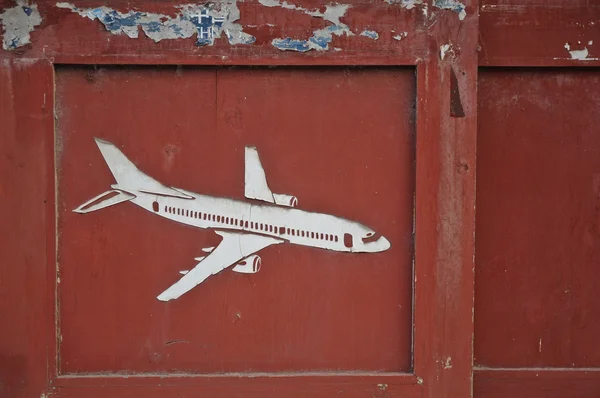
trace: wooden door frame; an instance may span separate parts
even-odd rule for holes
[[[24,365],[12,376],[24,384],[11,386],[16,396],[94,397],[97,386],[102,388],[102,396],[176,396],[181,395],[265,397],[344,396],[467,397],[472,395],[473,293],[477,95],[478,1],[466,1],[466,17],[462,20],[455,11],[438,7],[430,0],[414,12],[403,8],[401,19],[411,22],[405,30],[410,38],[400,53],[391,54],[385,45],[359,48],[363,51],[297,54],[262,48],[264,55],[257,57],[253,51],[243,49],[230,54],[223,48],[207,48],[203,53],[189,52],[190,41],[173,42],[158,47],[151,41],[119,38],[119,46],[106,49],[105,40],[113,36],[96,25],[90,34],[90,22],[74,14],[66,16],[47,3],[39,3],[40,12],[64,23],[64,30],[48,24],[32,35],[32,46],[22,51],[0,52],[0,85],[6,88],[0,96],[0,119],[10,121],[1,137],[3,190],[10,193],[1,212],[15,232],[3,238],[2,247],[11,266],[0,268],[7,298],[14,300],[26,291],[35,293],[27,297],[28,306],[16,311],[6,309],[9,303],[0,303],[1,317],[19,330],[0,344],[1,352],[14,352],[14,358],[24,358]],[[59,278],[56,265],[55,181],[54,102],[54,67],[62,64],[177,65],[343,65],[410,66],[415,68],[417,85],[415,231],[413,326],[413,371],[409,373],[326,373],[186,375],[59,375],[57,316],[60,310],[56,295]],[[356,17],[368,21],[369,15]]]

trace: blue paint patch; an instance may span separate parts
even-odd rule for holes
[[[139,18],[143,15],[139,12],[135,12],[128,14],[122,15],[113,10],[98,17],[105,26],[107,30],[112,32],[116,32],[120,31],[123,27],[135,27],[140,24]],[[95,10],[94,14],[96,14],[97,10]]]
[[[466,15],[466,5],[457,0],[434,0],[433,5],[434,7],[442,9],[450,10],[458,14],[461,21]]]
[[[272,45],[280,50],[287,51],[307,52],[311,50],[324,51],[329,50],[329,45],[332,41],[334,35],[340,36],[344,34],[348,35],[352,35],[347,26],[343,25],[332,25],[326,28],[315,30],[312,36],[306,40],[286,38],[282,39],[276,39],[272,40]]]
[[[328,48],[329,43],[331,43],[333,37],[329,36],[313,36],[308,40],[316,46],[319,47],[318,50],[327,50]]]
[[[379,38],[379,34],[375,31],[371,30],[365,30],[359,35],[367,37],[371,39],[376,40]]]
[[[9,50],[10,49],[14,49],[20,46],[19,43],[19,38],[14,37],[8,45]]]
[[[98,19],[110,33],[117,34],[124,34],[132,38],[137,38],[139,27],[150,38],[156,42],[167,39],[189,38],[196,35],[196,46],[213,45],[216,38],[220,38],[225,31],[230,44],[250,44],[255,42],[255,37],[244,32],[242,26],[233,22],[239,18],[239,11],[235,0],[223,2],[219,11],[202,5],[189,4],[178,6],[181,11],[174,17],[166,15],[136,11],[130,11],[126,13],[121,13],[105,6],[88,9],[80,9],[69,3],[57,3],[57,7],[68,9],[92,20]]]
[[[285,51],[287,50],[301,52],[306,52],[312,49],[311,48],[307,40],[292,39],[288,37],[283,39],[276,39],[272,40],[272,45],[280,50]]]
[[[23,11],[24,11],[27,16],[31,16],[33,10],[30,7],[26,6],[22,6]]]

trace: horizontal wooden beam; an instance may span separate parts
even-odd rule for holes
[[[474,397],[479,398],[562,398],[567,396],[574,398],[597,398],[600,391],[600,368],[584,369],[556,368],[526,368],[510,369],[476,368],[474,372]]]

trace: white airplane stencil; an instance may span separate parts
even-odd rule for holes
[[[164,185],[143,173],[112,143],[99,139],[94,139],[117,183],[111,186],[112,189],[87,201],[73,211],[79,213],[88,213],[123,202],[129,201],[152,213],[177,222],[204,229],[212,229],[223,238],[217,248],[204,248],[205,256],[196,258],[198,264],[190,271],[179,271],[184,276],[157,297],[161,302],[178,298],[211,276],[231,266],[233,271],[244,273],[257,273],[262,261],[256,253],[271,245],[287,243],[344,252],[381,252],[390,248],[389,240],[362,224],[332,215],[300,210],[296,208],[298,201],[294,196],[274,193],[270,190],[256,148],[245,147],[245,198],[263,201],[262,205],[254,202],[207,196]]]

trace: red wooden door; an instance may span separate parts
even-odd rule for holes
[[[4,4],[0,113],[2,124],[2,216],[6,224],[1,241],[6,260],[0,270],[2,324],[8,325],[0,342],[2,394],[10,397],[251,396],[347,396],[466,397],[472,394],[473,280],[478,2],[350,2],[346,4],[289,3],[270,1],[187,5],[142,1],[138,2]],[[297,209],[280,205],[294,201],[281,193],[297,197]]]
[[[600,330],[598,303],[598,216],[598,76],[599,7],[595,1],[546,2],[514,0],[482,2],[481,11],[480,64],[478,94],[478,149],[475,304],[474,397],[597,397],[600,393],[600,359],[597,340]]]

